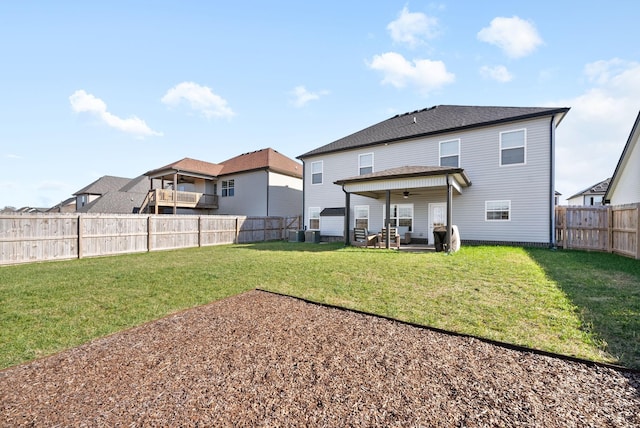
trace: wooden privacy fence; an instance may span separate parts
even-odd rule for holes
[[[181,248],[285,239],[289,229],[300,229],[301,217],[196,216],[186,215],[159,215],[57,214],[0,214],[0,265],[132,253]]]
[[[562,206],[556,207],[556,241],[558,246],[568,249],[576,249],[611,252],[640,260],[640,203],[615,206]]]

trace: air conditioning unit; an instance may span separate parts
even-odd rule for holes
[[[305,240],[305,234],[304,230],[289,230],[289,242],[304,242]]]

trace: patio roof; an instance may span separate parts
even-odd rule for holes
[[[463,168],[432,166],[404,166],[338,180],[334,184],[342,186],[345,192],[352,193],[377,199],[383,197],[387,191],[403,192],[419,188],[446,188],[449,183],[460,195],[463,188],[472,185],[470,180]]]

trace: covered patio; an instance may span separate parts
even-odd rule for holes
[[[386,222],[383,226],[386,230],[384,247],[390,249],[390,230],[392,226],[389,220],[391,216],[391,200],[393,195],[403,199],[420,189],[441,189],[446,192],[446,248],[451,249],[452,205],[453,192],[461,196],[463,189],[470,186],[471,182],[464,169],[456,167],[428,166],[404,166],[342,179],[333,183],[342,187],[345,196],[345,215],[344,219],[345,241],[346,246],[351,244],[351,195],[354,194],[378,200],[385,199],[385,216]]]

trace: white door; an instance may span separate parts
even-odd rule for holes
[[[429,216],[428,233],[428,237],[429,243],[433,243],[433,231],[434,227],[441,226],[446,226],[446,203],[429,203]]]

